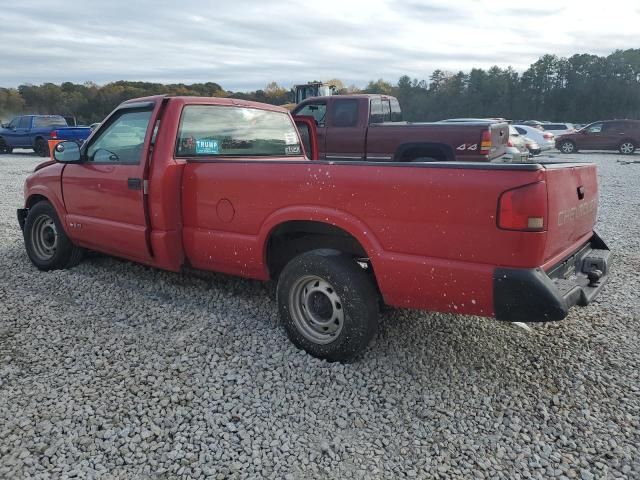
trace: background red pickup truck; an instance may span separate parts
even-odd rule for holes
[[[317,138],[320,159],[349,159],[379,161],[445,161],[449,160],[492,161],[504,155],[509,137],[508,123],[484,121],[461,123],[412,123],[403,121],[399,102],[395,97],[383,95],[341,95],[311,98],[299,104],[293,111],[294,116],[312,117],[316,120]]]
[[[563,319],[572,305],[588,303],[600,289],[608,271],[609,250],[593,231],[598,199],[596,168],[593,164],[497,164],[474,162],[372,162],[353,160],[308,160],[291,116],[282,108],[231,99],[157,96],[125,102],[115,110],[81,148],[74,142],[63,142],[55,148],[56,163],[43,164],[25,182],[25,206],[17,211],[29,258],[41,270],[70,267],[80,261],[84,249],[92,249],[175,272],[187,265],[261,280],[276,279],[278,303],[284,325],[292,342],[314,355],[332,360],[346,360],[363,350],[377,330],[379,299],[388,305],[494,317],[512,321],[542,321]]]

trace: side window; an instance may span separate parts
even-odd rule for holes
[[[26,117],[21,117],[20,120],[19,124],[17,128],[25,129],[29,129],[31,126],[31,117],[25,116]]]
[[[290,116],[286,113],[261,109],[232,106],[204,105],[188,105],[183,109],[177,138],[176,157],[198,157],[237,156],[241,157],[258,156],[302,156],[302,150],[297,132]]]
[[[140,162],[144,142],[152,110],[140,110],[130,111],[124,110],[121,114],[111,121],[107,127],[92,141],[87,150],[88,161],[99,163],[117,163],[136,164]]]
[[[515,127],[515,129],[516,129],[518,133],[523,135],[526,134],[526,130],[520,127]]]
[[[335,100],[333,109],[331,125],[337,127],[352,127],[357,125],[358,117],[358,101],[355,99],[346,99],[342,100]]]
[[[22,117],[17,117],[13,119],[12,120],[9,124],[9,128],[16,129],[14,128],[18,128],[19,123]]]
[[[605,131],[609,133],[624,133],[625,131],[625,122],[615,121],[617,122],[609,122],[604,124],[603,131]]]
[[[391,114],[391,122],[402,122],[403,119],[401,110],[400,105],[397,99],[393,98],[391,100],[390,98]]]
[[[383,122],[389,122],[391,119],[391,110],[390,103],[388,99],[383,99],[381,100],[382,104]]]
[[[371,107],[370,119],[370,123],[383,123],[383,113],[382,102],[380,98],[373,98],[370,102]]]
[[[589,125],[587,132],[590,133],[601,133],[603,126],[603,124],[601,123],[596,123],[590,126]]]
[[[297,115],[302,115],[313,116],[318,126],[324,126],[326,118],[326,103],[311,103],[306,105],[301,109],[294,114]]]

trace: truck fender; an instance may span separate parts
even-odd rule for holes
[[[393,162],[406,162],[416,158],[427,157],[433,158],[437,161],[455,161],[455,154],[451,146],[446,144],[434,142],[413,142],[402,144],[397,148],[393,156]]]
[[[61,200],[57,194],[46,186],[44,185],[39,185],[29,188],[25,195],[25,208],[29,209],[39,201],[44,200],[49,202],[54,208],[67,235],[71,237],[69,229],[66,220],[66,210]]]
[[[346,212],[326,207],[308,205],[297,207],[287,207],[274,212],[264,221],[258,235],[258,244],[262,250],[262,258],[266,260],[267,244],[272,232],[281,224],[291,221],[311,221],[331,225],[339,228],[348,233],[358,241],[369,257],[374,267],[378,256],[382,254],[383,248],[369,227],[359,219]]]

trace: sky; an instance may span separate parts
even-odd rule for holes
[[[577,53],[606,55],[617,49],[640,48],[640,0],[610,0],[604,3],[587,0],[542,0],[524,1],[476,0],[370,0],[366,1],[314,0],[116,0],[60,2],[45,0],[0,1],[3,5],[0,26],[0,87],[13,87],[26,83],[94,82],[102,84],[117,80],[138,80],[169,83],[217,82],[226,90],[241,91],[260,89],[273,80],[285,87],[313,80],[341,79],[345,85],[365,86],[369,81],[382,78],[393,83],[402,75],[426,80],[434,70],[467,71],[474,67],[511,66],[521,72],[545,53],[567,56]]]

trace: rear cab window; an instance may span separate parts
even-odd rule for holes
[[[183,110],[180,123],[176,148],[176,157],[267,157],[302,156],[302,150],[297,132],[291,118],[286,113],[247,107],[208,105],[186,105]]]
[[[401,108],[399,103],[397,99],[395,98],[391,98],[390,100],[391,112],[391,117],[390,121],[393,122],[401,122],[403,121]]]
[[[384,121],[384,117],[382,103],[381,99],[378,97],[370,99],[370,124],[382,123]]]
[[[59,127],[67,127],[68,125],[64,117],[60,116],[34,116],[34,121],[33,128]]]

